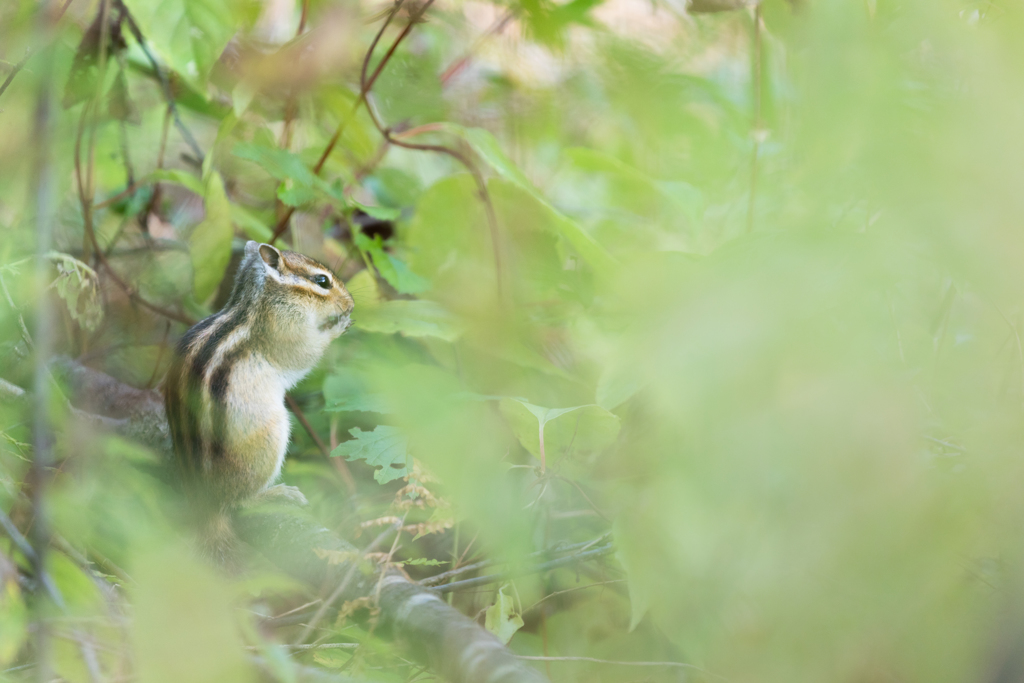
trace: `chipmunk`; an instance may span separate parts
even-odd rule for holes
[[[223,560],[232,543],[228,511],[256,498],[280,496],[305,504],[305,499],[297,488],[274,484],[280,473],[290,435],[290,421],[284,403],[285,392],[299,382],[317,363],[329,344],[348,328],[354,299],[327,266],[300,254],[251,241],[246,244],[229,301],[221,310],[191,327],[179,341],[164,386],[165,404],[173,441],[175,468],[194,514],[199,516],[206,549]]]

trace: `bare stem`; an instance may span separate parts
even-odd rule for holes
[[[311,425],[295,399],[290,395],[286,395],[286,402],[289,408],[325,458],[335,463],[335,467],[346,488],[351,495],[356,494],[356,485],[353,477],[345,461],[339,458],[332,458],[329,449]]]

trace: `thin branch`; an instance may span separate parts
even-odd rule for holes
[[[83,135],[85,123],[91,104],[87,102],[84,106],[76,138],[74,152],[74,173],[83,215],[83,225],[87,243],[95,254],[98,261],[107,271],[115,282],[131,300],[162,316],[191,326],[195,321],[188,316],[159,306],[148,301],[140,295],[120,277],[110,264],[95,235],[92,218],[92,196],[87,189],[83,176],[81,165],[81,140]]]
[[[286,394],[286,403],[289,408],[307,433],[314,442],[321,453],[330,462],[336,463],[335,467],[350,495],[354,495],[357,491],[356,483],[346,463],[341,458],[332,458],[329,449],[311,425],[295,399],[291,395]]]
[[[359,561],[354,561],[343,579],[338,586],[323,603],[295,641],[296,646],[304,643],[328,611],[343,593],[351,582],[360,565]],[[402,520],[393,524],[383,531],[360,552],[361,557],[372,551],[392,532],[401,529]]]
[[[21,533],[7,514],[0,508],[0,526],[11,540],[22,555],[27,559],[34,562],[36,558],[36,553],[29,542]]]
[[[593,502],[587,494],[583,490],[581,486],[575,481],[561,475],[552,475],[557,479],[561,480],[573,486],[597,515],[610,524],[612,523],[612,520],[607,517]]]
[[[610,543],[601,547],[530,567],[515,569],[492,575],[473,578],[455,582],[441,586],[435,589],[441,593],[469,588],[503,581],[520,576],[544,572],[608,555],[615,551],[615,546]]]
[[[602,586],[611,584],[624,583],[626,579],[617,579],[613,580],[599,582],[588,584],[581,586],[577,586],[567,589],[553,592],[543,597],[539,600],[522,611],[523,614],[526,614],[547,600],[558,595],[574,592],[599,586]]]
[[[491,239],[496,275],[496,288],[499,301],[504,301],[503,272],[497,218],[484,178],[474,163],[464,154],[452,148],[440,145],[410,143],[398,137],[388,128],[384,126],[378,117],[373,107],[368,105],[367,110],[375,126],[388,143],[410,150],[427,151],[444,154],[453,158],[463,165],[473,178],[477,187],[479,199],[483,203]]]
[[[517,658],[532,661],[544,661],[548,662],[557,661],[575,661],[614,665],[636,666],[674,667],[691,669],[707,673],[704,669],[691,664],[676,662],[640,661],[625,661],[607,660],[588,657],[573,656],[559,657],[529,656],[523,655],[516,655]]]
[[[451,578],[492,566],[499,563],[493,560],[486,560],[451,570],[422,579],[420,583],[425,586],[436,586]],[[528,555],[526,559],[536,559],[562,553],[584,550],[605,540],[610,534],[606,534],[598,538],[583,542],[569,545],[557,545]]]
[[[456,60],[447,68],[441,73],[440,80],[442,87],[446,87],[449,81],[465,67],[487,39],[496,34],[501,32],[516,15],[516,9],[514,8],[509,10],[476,39],[462,56]]]

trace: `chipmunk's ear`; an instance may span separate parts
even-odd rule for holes
[[[262,259],[267,265],[275,270],[280,271],[281,261],[282,259],[280,251],[274,247],[268,244],[259,244],[258,248],[259,254]]]

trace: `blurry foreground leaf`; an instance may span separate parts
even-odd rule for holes
[[[132,627],[136,672],[141,683],[179,683],[184,680],[194,683],[232,683],[252,680],[243,657],[242,642],[235,623],[236,616],[229,597],[231,593],[223,580],[193,558],[190,550],[182,545],[164,549],[141,560],[131,573],[137,584],[133,589],[134,620]]]
[[[335,412],[358,411],[366,412],[389,413],[390,409],[382,395],[368,392],[363,382],[351,372],[339,371],[326,377],[323,386],[323,392],[325,403],[325,410]]]
[[[452,342],[460,336],[461,329],[454,317],[437,303],[424,300],[397,300],[382,303],[378,305],[358,310],[353,319],[354,326],[365,331],[387,334],[398,333],[411,337],[436,337]]]
[[[618,434],[620,426],[618,417],[601,407],[594,404],[557,409],[547,408],[531,404],[520,399],[505,398],[500,401],[501,412],[522,446],[535,456],[540,457],[540,442],[543,437],[546,459],[550,462],[557,457],[570,451],[592,451],[606,447],[614,441]]]

